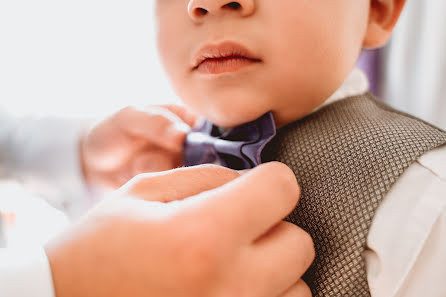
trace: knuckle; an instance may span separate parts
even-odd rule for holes
[[[133,106],[126,106],[118,111],[115,115],[115,116],[119,118],[120,117],[124,117],[128,116],[132,114],[136,111],[136,108]]]
[[[157,122],[161,124],[169,124],[172,122],[163,114],[159,113],[155,113],[150,115],[153,121]]]
[[[313,261],[315,257],[315,250],[313,240],[309,233],[305,232],[304,230],[297,226],[291,223],[287,222],[282,222],[277,226],[283,230],[287,235],[291,245],[296,247],[294,258],[295,264],[299,267],[304,271],[308,269]]]
[[[298,295],[300,297],[312,297],[312,293],[310,287],[302,280],[300,280],[297,285],[299,287],[298,292],[299,290]]]
[[[313,240],[310,234],[299,228],[300,230],[300,243],[303,253],[301,254],[305,255],[305,267],[309,267],[315,258],[315,249]]]
[[[277,228],[285,229],[283,230],[292,232],[297,233],[295,237],[296,238],[300,240],[300,231],[296,232],[296,230],[300,229],[299,227],[292,223],[285,221],[280,221],[277,226],[279,227]]]
[[[147,109],[146,108],[146,112],[152,116],[154,118],[160,121],[171,123],[181,121],[176,114],[175,114],[168,109],[163,106],[152,106],[151,108]]]
[[[137,196],[137,197],[146,196],[149,190],[153,189],[153,186],[155,182],[156,176],[156,174],[152,173],[143,173],[135,176],[122,187],[122,190],[129,193],[129,194]]]
[[[303,297],[312,297],[312,292],[309,286],[304,282],[303,281],[302,296]]]
[[[142,173],[133,177],[128,183],[133,188],[137,188],[141,186],[145,186],[152,182],[154,175],[153,173]]]
[[[134,117],[137,112],[137,108],[133,106],[126,106],[115,113],[109,118],[116,124],[120,126],[125,126],[126,123]]]
[[[277,162],[269,163],[270,168],[265,168],[269,174],[273,178],[272,182],[276,184],[277,189],[280,190],[281,195],[287,204],[287,206],[293,207],[297,204],[300,194],[300,188],[298,184],[294,173],[289,167],[282,163]]]
[[[281,297],[312,297],[312,293],[310,287],[301,279],[296,283],[284,293]]]
[[[165,133],[166,129],[167,129],[173,125],[173,122],[166,117],[162,114],[157,113],[155,114],[148,114],[148,116],[147,120],[150,121],[153,130],[158,133]]]

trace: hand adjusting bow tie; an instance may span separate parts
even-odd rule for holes
[[[256,120],[236,127],[226,132],[221,132],[221,129],[210,122],[206,120],[197,128],[193,130],[187,135],[184,147],[184,162],[185,166],[191,166],[208,163],[215,163],[230,168],[238,170],[253,168],[261,163],[261,154],[264,148],[272,139],[276,134],[276,129],[273,114],[270,112]]]

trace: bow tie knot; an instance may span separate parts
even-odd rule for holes
[[[191,166],[209,163],[215,163],[230,168],[239,170],[253,168],[261,163],[261,154],[264,148],[272,139],[276,134],[276,129],[272,113],[270,112],[256,120],[236,127],[223,133],[220,128],[205,120],[200,126],[192,131],[187,135],[184,147],[184,162],[185,166]]]

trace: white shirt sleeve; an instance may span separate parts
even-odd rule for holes
[[[383,201],[378,210],[372,224],[367,240],[368,248],[365,254],[369,285],[372,297],[417,297],[421,296],[446,297],[446,286],[444,281],[446,276],[446,145],[423,156],[407,170],[392,188]]]
[[[32,117],[17,119],[0,110],[0,178],[8,178],[20,181],[28,188],[44,197],[54,206],[64,211],[71,217],[78,216],[91,206],[90,196],[84,181],[79,158],[79,138],[86,125],[86,120],[75,119],[45,118]]]
[[[10,297],[55,297],[51,272],[49,263],[46,255],[42,247],[37,247],[24,250],[15,249],[14,250],[6,249],[0,249],[0,288],[1,296]]]

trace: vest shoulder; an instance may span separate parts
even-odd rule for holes
[[[419,152],[428,152],[427,148],[435,148],[446,143],[446,132],[432,125],[417,118],[399,111],[378,100],[370,92],[363,95],[347,98],[327,106],[307,116],[280,129],[271,144],[267,147],[262,155],[264,161],[276,160],[281,161],[294,160],[298,154],[319,154],[323,160],[328,155],[336,155],[340,161],[344,160],[353,153],[357,156],[368,160],[376,158],[390,157],[395,150],[404,153],[415,148]]]
[[[345,135],[345,137],[351,140],[374,137],[381,137],[391,136],[395,134],[421,134],[427,132],[427,137],[431,137],[436,134],[439,137],[446,137],[446,132],[422,120],[393,108],[378,99],[370,93],[366,94],[347,98],[329,105],[302,119],[292,123],[278,131],[278,138],[283,138],[289,135],[296,134],[310,134],[320,137],[326,137],[334,133],[339,136]],[[344,140],[343,136],[338,140]]]

